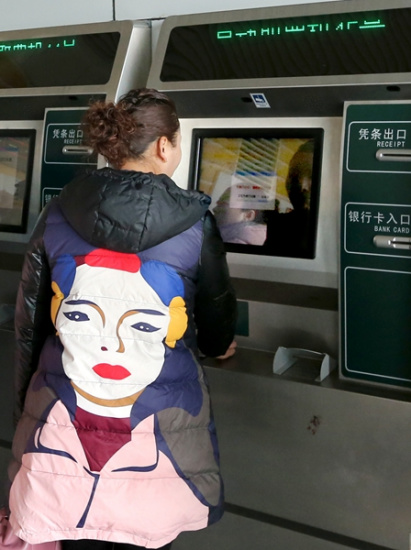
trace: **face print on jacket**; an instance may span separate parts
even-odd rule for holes
[[[117,254],[103,250],[95,250],[81,258],[61,254],[52,266],[53,289],[52,314],[58,336],[47,341],[27,402],[38,412],[47,398],[52,397],[39,416],[27,413],[21,426],[23,437],[29,434],[22,460],[24,466],[18,470],[11,492],[14,510],[26,510],[28,531],[35,533],[40,530],[73,533],[74,538],[93,538],[97,528],[109,532],[130,533],[130,542],[147,542],[163,537],[176,538],[175,528],[184,521],[190,526],[206,527],[213,508],[222,502],[221,483],[218,475],[217,454],[205,385],[194,357],[181,339],[188,325],[182,278],[169,265],[153,260],[143,262],[135,255]],[[64,504],[72,500],[73,490],[77,493],[73,504],[68,508]],[[154,533],[146,536],[148,524]]]
[[[55,296],[53,300],[52,313],[56,328],[64,349],[62,357],[63,368],[77,394],[81,396],[89,411],[96,412],[96,407],[106,407],[105,414],[110,415],[110,408],[131,406],[146,387],[156,380],[164,364],[165,346],[174,347],[176,340],[180,339],[186,330],[187,324],[182,281],[173,269],[160,262],[152,261],[142,264],[137,255],[124,254],[98,249],[84,257],[71,259],[66,256],[61,259],[53,272]]]

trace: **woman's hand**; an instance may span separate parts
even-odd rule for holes
[[[227,359],[231,357],[235,354],[237,345],[237,342],[234,340],[230,345],[225,353],[225,354],[218,356],[217,359],[222,360],[223,360]]]

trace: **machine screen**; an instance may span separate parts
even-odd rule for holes
[[[0,232],[25,233],[27,228],[27,219],[29,208],[30,194],[35,136],[35,130],[0,130]]]
[[[321,128],[305,129],[217,129],[197,129],[193,131],[193,143],[190,180],[195,188],[209,195],[212,200],[211,206],[228,252],[234,252],[303,258],[314,258],[317,226],[323,134]]]

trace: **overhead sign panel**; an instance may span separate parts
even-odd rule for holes
[[[170,33],[160,77],[162,82],[299,77],[368,74],[402,73],[411,71],[411,8],[403,8],[278,18],[196,24],[174,27]]]

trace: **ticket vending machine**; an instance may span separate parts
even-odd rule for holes
[[[241,295],[249,305],[248,332],[242,344],[275,351],[278,345],[293,347],[311,346],[336,356],[340,345],[337,309],[337,294],[339,274],[339,230],[342,133],[344,105],[347,101],[379,101],[408,100],[411,90],[411,46],[408,29],[411,22],[411,10],[406,0],[394,0],[388,7],[383,0],[353,2],[349,0],[298,6],[288,6],[180,16],[167,18],[162,26],[147,85],[164,91],[175,100],[181,120],[184,159],[174,177],[182,187],[198,187],[211,195],[213,208],[222,192],[222,173],[233,181],[242,171],[230,172],[230,158],[225,152],[210,160],[207,148],[211,141],[230,150],[229,142],[269,142],[273,156],[284,141],[310,137],[315,143],[318,172],[312,171],[311,200],[316,195],[319,203],[310,206],[310,227],[301,231],[311,239],[311,256],[296,254],[293,246],[287,247],[287,235],[294,230],[272,225],[263,246],[241,246],[226,242],[230,269]],[[267,199],[264,209],[265,219],[284,218],[283,212],[296,210],[291,204],[281,176],[289,170],[289,159],[279,156],[276,164],[248,164],[239,176],[255,180],[262,189],[265,172],[275,174],[266,195],[276,194],[271,207]],[[271,300],[278,311],[268,316],[253,304]],[[257,158],[250,146],[243,158]],[[278,306],[303,306],[304,312]],[[313,135],[322,133],[321,144]]]
[[[411,387],[411,135],[411,102],[394,102],[386,103],[374,102],[346,104],[345,115],[344,152],[342,170],[340,290],[341,288],[341,355],[340,366],[341,374],[347,378],[377,384]]]

